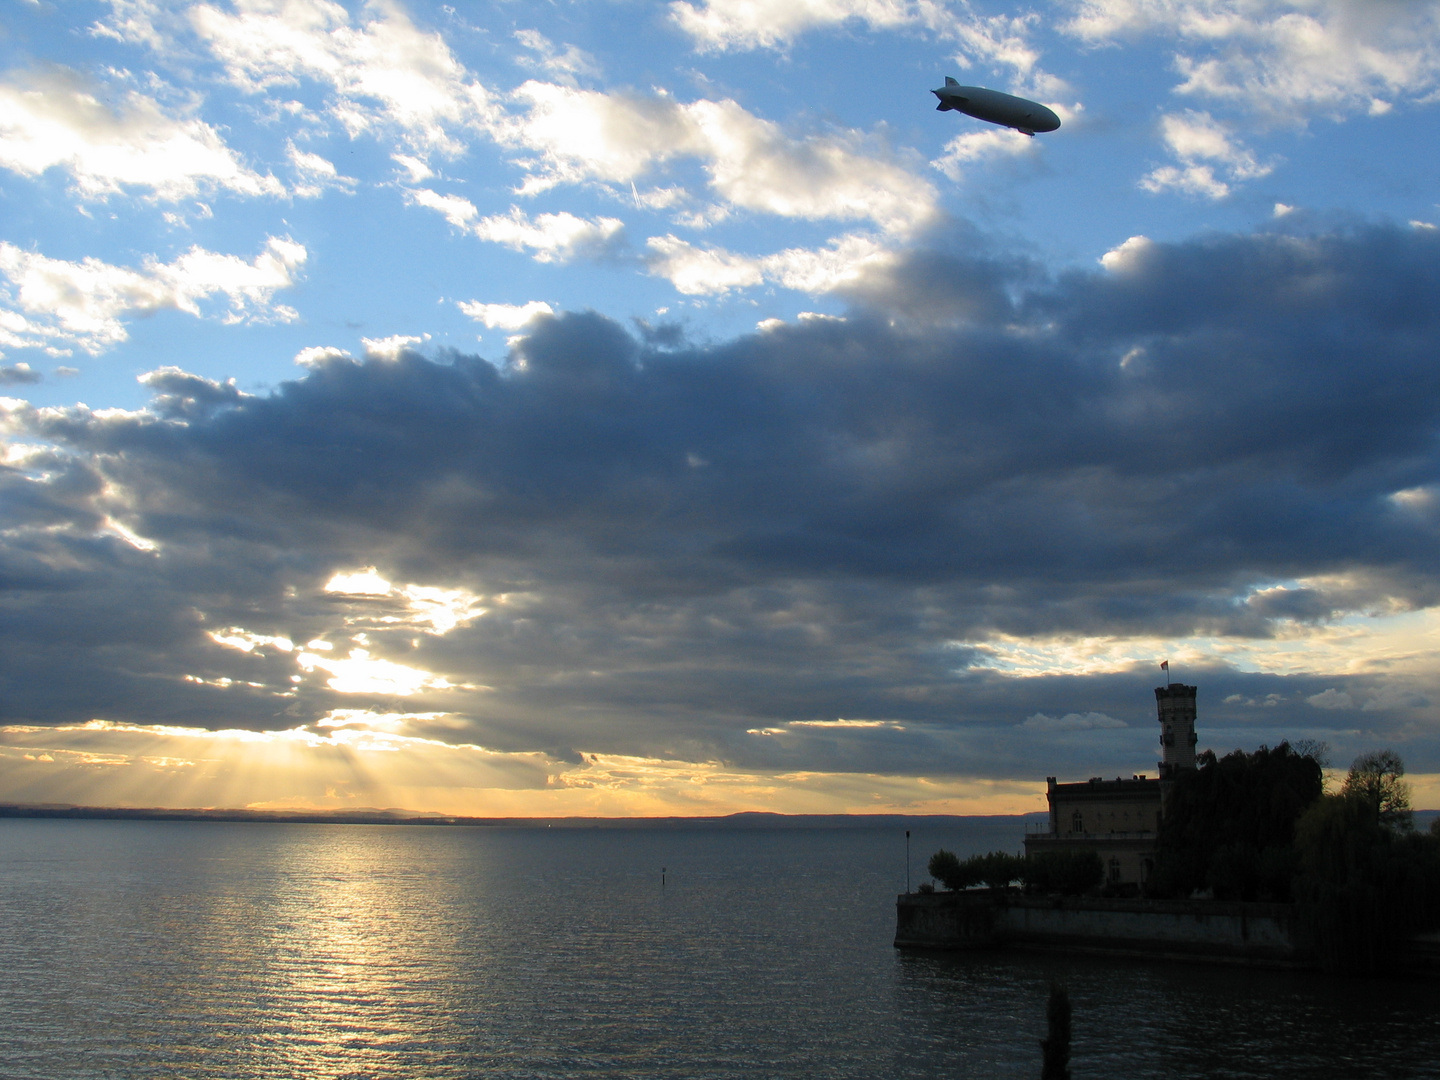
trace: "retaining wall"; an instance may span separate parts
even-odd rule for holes
[[[897,898],[896,947],[956,949],[1001,946],[1037,947],[1283,966],[1307,966],[1312,958],[1297,940],[1295,915],[1291,905],[1213,901],[1026,897],[982,889],[955,893],[903,894]]]

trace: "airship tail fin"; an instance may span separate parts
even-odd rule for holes
[[[945,86],[959,86],[958,81],[952,77],[946,75],[945,82]]]
[[[942,101],[937,107],[937,111],[952,111],[955,107],[947,101]]]

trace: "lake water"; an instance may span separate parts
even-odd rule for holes
[[[245,1078],[671,1077],[1038,1078],[1048,983],[1068,984],[1074,1006],[1074,1077],[1440,1077],[1440,981],[1344,981],[1316,975],[1019,953],[911,954],[892,949],[895,894],[904,887],[904,837],[898,829],[534,829],[0,820],[0,1077]],[[1018,826],[979,821],[915,834],[914,867],[942,844],[960,853],[1019,846]]]

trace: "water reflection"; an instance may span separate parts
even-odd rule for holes
[[[1434,1076],[1436,986],[1334,983],[1307,976],[1022,954],[902,955],[891,948],[894,891],[904,875],[895,836],[864,831],[636,832],[79,822],[0,822],[0,1072],[13,1077],[572,1077],[1035,1077],[1047,984],[1068,983],[1075,1006],[1074,1075],[1171,1077],[1348,1076]],[[996,837],[946,838],[953,850],[996,848]]]

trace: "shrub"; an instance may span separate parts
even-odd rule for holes
[[[1026,861],[1022,857],[1004,852],[998,851],[972,857],[967,863],[973,867],[972,876],[989,887],[997,889],[1006,888],[1014,882],[1023,880],[1026,872]]]
[[[973,883],[965,867],[954,853],[943,848],[930,857],[927,869],[931,877],[936,879],[946,888],[952,890],[960,890]]]

